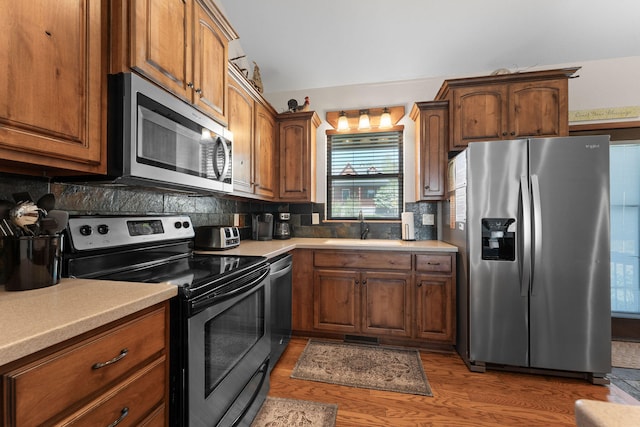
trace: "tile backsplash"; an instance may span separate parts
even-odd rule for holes
[[[72,215],[115,215],[180,214],[189,215],[194,226],[209,225],[233,225],[234,214],[239,214],[241,239],[251,239],[251,214],[258,212],[290,212],[292,233],[293,237],[359,238],[360,226],[359,222],[324,222],[324,205],[316,203],[281,203],[265,202],[222,195],[218,196],[210,195],[205,196],[163,192],[145,188],[124,187],[105,185],[82,185],[67,183],[50,183],[47,179],[0,173],[0,199],[13,200],[13,193],[28,191],[35,200],[47,193],[54,193],[56,200],[56,209],[66,210]],[[436,226],[423,226],[421,222],[422,214],[437,214],[437,202],[406,203],[404,210],[414,212],[416,240],[430,240],[437,239]],[[369,228],[368,238],[381,239],[399,239],[401,235],[401,227],[399,222],[385,222],[367,221]],[[320,225],[312,225],[312,213],[318,213],[320,217]]]

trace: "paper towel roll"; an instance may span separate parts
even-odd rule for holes
[[[401,215],[401,225],[402,229],[401,232],[402,240],[415,240],[414,217],[413,212],[403,212]]]

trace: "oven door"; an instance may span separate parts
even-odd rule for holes
[[[268,391],[268,368],[270,349],[270,295],[269,278],[263,276],[257,285],[242,293],[214,304],[187,319],[188,350],[187,379],[188,383],[185,388],[187,401],[189,426],[240,425],[253,418],[264,400]]]

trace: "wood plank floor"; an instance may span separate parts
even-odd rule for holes
[[[271,387],[269,396],[338,404],[337,427],[358,426],[510,426],[526,427],[541,426],[575,426],[574,415],[574,402],[579,398],[630,404],[640,403],[615,386],[593,385],[583,380],[493,371],[482,373],[471,373],[456,353],[442,353],[421,351],[421,359],[434,396],[430,397],[355,388],[289,378],[292,370],[307,342],[304,338],[294,337],[271,374]]]

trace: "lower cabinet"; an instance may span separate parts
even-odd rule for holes
[[[314,328],[322,330],[340,331],[349,334],[364,334],[404,336],[410,336],[410,305],[411,276],[404,273],[372,271],[328,270],[319,269],[314,272]]]
[[[293,296],[293,331],[300,335],[313,335],[337,337],[348,335],[385,339],[410,345],[436,344],[453,345],[455,341],[455,253],[423,253],[392,251],[340,251],[299,249],[294,251]]]
[[[70,343],[14,363],[2,374],[4,404],[3,425],[10,426],[55,425],[148,425],[164,425],[167,419],[168,373],[168,303],[162,303],[128,318],[123,323],[119,322],[88,334]]]

